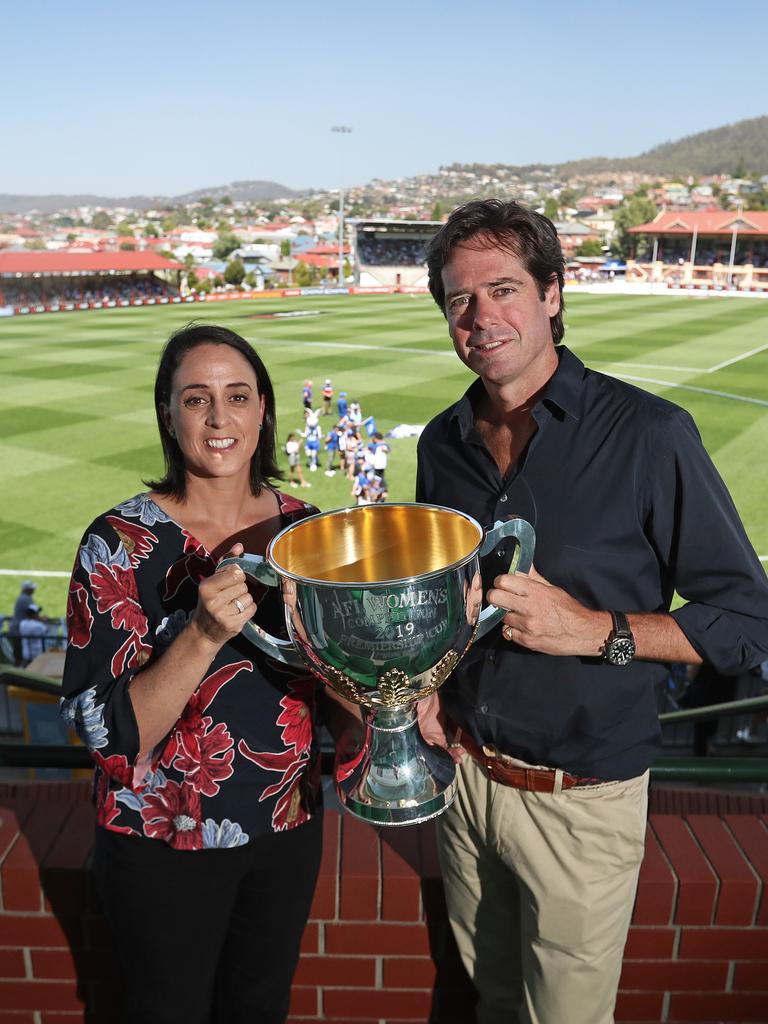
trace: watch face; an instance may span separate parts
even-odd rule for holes
[[[608,652],[608,659],[611,664],[619,666],[623,666],[629,664],[632,660],[635,654],[635,645],[632,639],[628,637],[616,637],[610,644]]]

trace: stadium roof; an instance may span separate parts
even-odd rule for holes
[[[443,226],[444,221],[406,220],[402,220],[382,218],[347,218],[347,223],[360,227],[366,225],[398,228],[407,227],[431,228],[436,230]]]
[[[630,233],[682,235],[692,235],[695,228],[698,235],[717,235],[730,236],[735,230],[740,234],[768,236],[768,211],[712,211],[690,212],[664,211],[650,222],[629,229]]]
[[[73,275],[135,272],[146,271],[183,269],[183,265],[150,251],[124,251],[108,253],[47,251],[25,251],[9,252],[0,252],[0,275],[34,275],[73,274]]]

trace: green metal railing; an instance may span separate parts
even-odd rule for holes
[[[651,767],[652,781],[665,781],[755,783],[768,782],[768,757],[743,757],[721,756],[706,758],[675,756],[660,756]],[[84,747],[61,745],[31,745],[13,742],[0,742],[0,767],[67,768],[83,768],[92,765],[89,753]],[[671,725],[753,713],[768,710],[768,695],[719,704],[664,713],[658,717],[662,725]],[[59,696],[61,692],[60,684],[50,678],[3,664],[0,668],[0,685],[13,685],[35,692]],[[326,775],[332,772],[333,753],[325,749],[322,754],[322,770]]]

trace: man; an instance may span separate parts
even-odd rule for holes
[[[15,601],[13,614],[8,627],[8,632],[11,638],[16,666],[22,665],[22,646],[20,632],[20,624],[26,617],[27,610],[34,604],[34,593],[37,586],[35,582],[30,580],[24,580],[21,585],[20,592]]]
[[[19,626],[19,632],[21,640],[22,658],[22,666],[26,667],[33,659],[44,652],[45,643],[44,639],[47,634],[47,624],[40,617],[41,608],[35,604],[30,604]]]
[[[331,405],[334,391],[332,383],[330,379],[326,379],[322,390],[323,406],[323,415],[331,415]]]
[[[427,246],[430,291],[445,315],[457,356],[479,377],[459,401],[429,423],[418,446],[417,500],[459,507],[485,526],[514,513],[529,520],[537,533],[535,564],[529,575],[504,573],[512,552],[505,543],[481,565],[489,602],[506,610],[503,625],[474,645],[436,698],[419,712],[426,737],[461,752],[458,796],[439,821],[441,855],[450,917],[462,956],[479,992],[479,1024],[605,1024],[610,1023],[643,849],[649,772],[659,741],[653,682],[665,674],[661,662],[708,662],[733,675],[761,661],[768,650],[768,584],[728,494],[685,410],[586,367],[560,343],[563,336],[563,258],[553,224],[519,205],[492,200],[470,203],[456,211]],[[670,615],[675,589],[688,603]]]

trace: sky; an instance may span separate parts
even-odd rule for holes
[[[430,172],[452,162],[552,163],[592,156],[632,156],[666,141],[768,112],[768,93],[761,44],[765,1],[744,0],[730,9],[719,0],[666,0],[529,3],[516,0],[337,0],[329,4],[296,0],[270,6],[238,0],[217,4],[195,0],[135,0],[121,5],[87,0],[0,0],[0,85],[4,99],[0,128],[0,194],[92,193],[109,196],[171,195],[247,179],[271,180],[293,188],[333,188]],[[353,128],[348,134],[330,131],[335,124]]]

